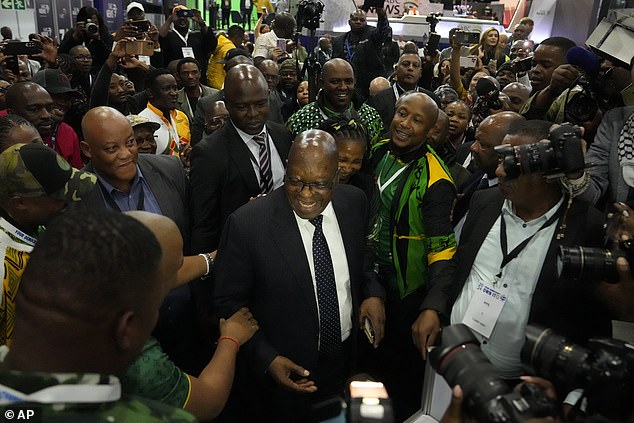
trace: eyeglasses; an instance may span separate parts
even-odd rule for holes
[[[303,187],[308,187],[312,191],[314,190],[319,191],[327,191],[333,189],[334,185],[334,180],[330,182],[316,182],[310,183],[304,182],[298,179],[285,176],[284,181],[290,190],[300,192],[305,188]]]

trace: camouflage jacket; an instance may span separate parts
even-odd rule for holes
[[[42,421],[108,423],[124,422],[147,423],[170,422],[178,423],[195,422],[195,418],[183,410],[154,401],[130,396],[121,396],[121,389],[118,378],[114,376],[94,374],[70,374],[32,373],[8,370],[5,366],[0,366],[0,416],[21,409],[32,408],[38,416],[42,417]],[[87,402],[74,402],[75,395],[82,395]],[[63,392],[55,389],[62,386],[71,390]],[[74,395],[69,385],[75,385],[78,389]]]

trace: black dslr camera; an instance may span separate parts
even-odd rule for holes
[[[556,416],[556,406],[551,400],[547,398],[539,387],[533,384],[523,384],[519,392],[514,392],[512,387],[507,382],[500,378],[498,370],[490,363],[480,348],[479,343],[469,328],[461,323],[443,328],[441,345],[430,352],[430,362],[435,371],[442,375],[450,386],[461,385],[464,394],[466,409],[478,422],[520,422],[533,418]]]
[[[584,154],[582,148],[580,127],[565,123],[550,131],[549,138],[532,144],[516,146],[505,144],[495,147],[495,151],[499,154],[507,179],[513,179],[522,174],[541,173],[552,178],[561,176],[567,173],[581,170],[585,168]]]
[[[532,366],[537,375],[549,379],[562,394],[578,388],[584,388],[584,395],[587,399],[586,415],[598,415],[624,422],[634,409],[633,405],[634,395],[634,346],[625,342],[613,339],[590,339],[588,349],[572,343],[548,329],[531,325],[527,327],[526,341],[521,353],[523,362]]]
[[[319,27],[322,13],[323,13],[324,5],[320,0],[303,0],[298,4],[298,8],[296,16],[297,32],[301,32],[302,28],[306,28],[312,31],[316,30]]]

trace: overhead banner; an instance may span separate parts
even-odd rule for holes
[[[51,0],[35,0],[36,18],[37,26],[37,30],[39,34],[45,35],[50,37],[54,37],[53,30],[54,26],[53,21]]]

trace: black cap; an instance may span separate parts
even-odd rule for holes
[[[43,87],[50,94],[64,94],[69,93],[76,94],[77,90],[73,89],[70,84],[70,81],[66,75],[59,69],[48,68],[39,71],[33,76],[32,81]]]

